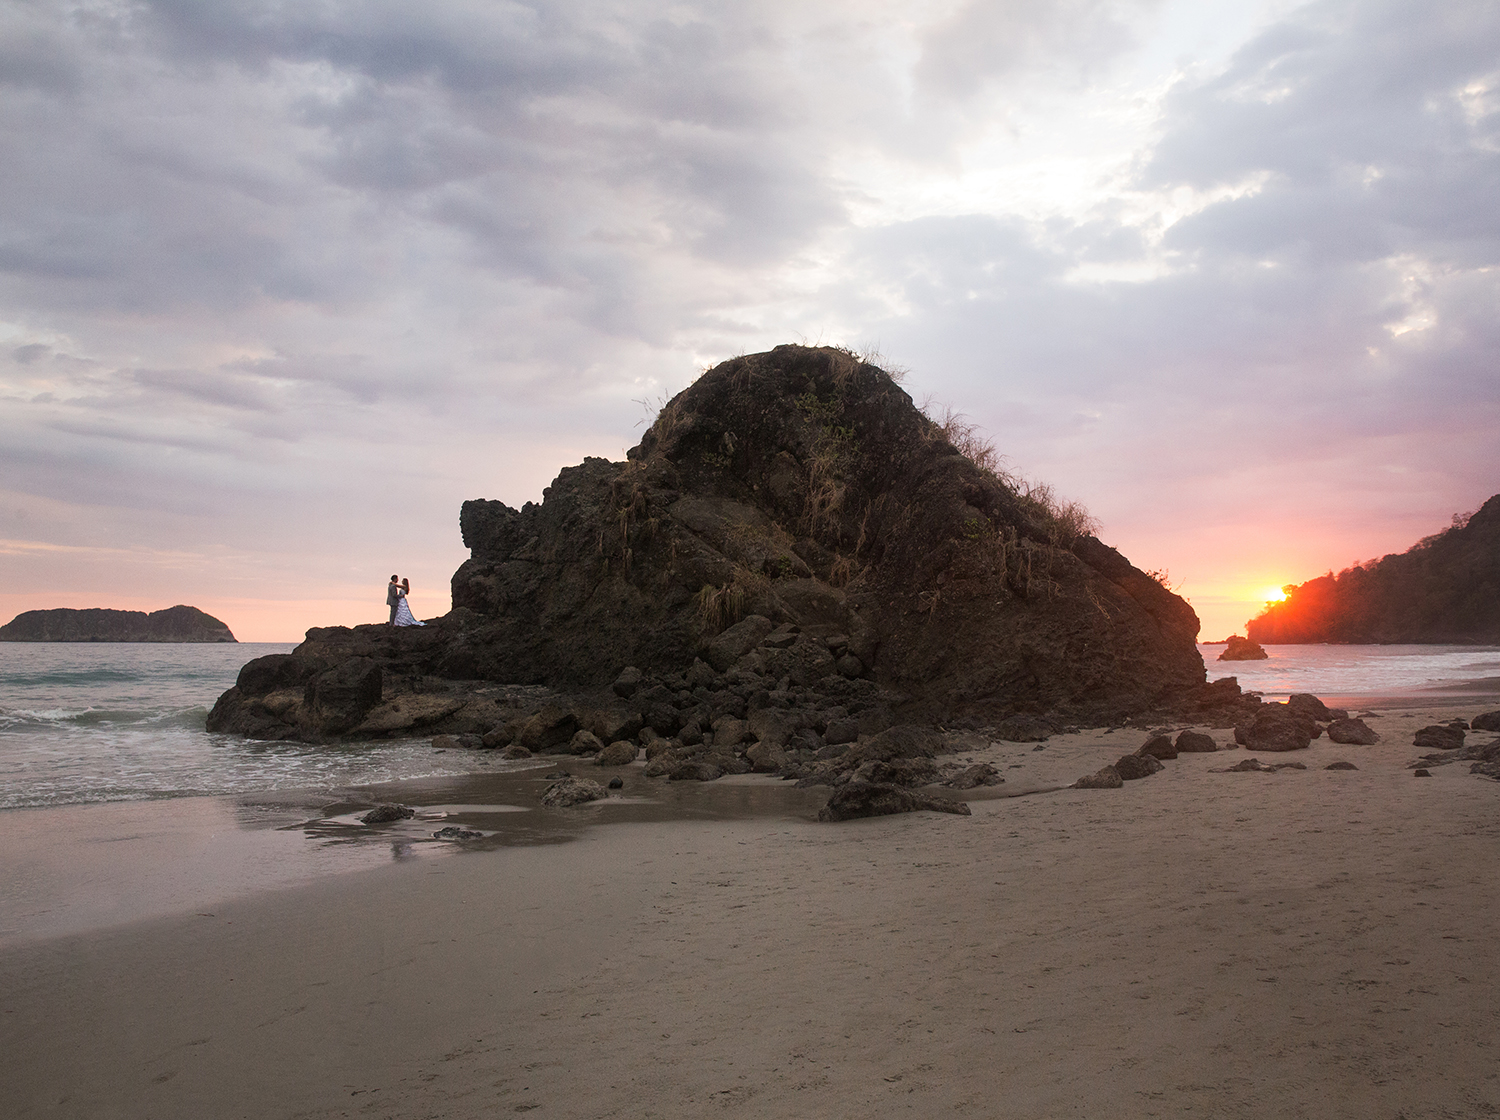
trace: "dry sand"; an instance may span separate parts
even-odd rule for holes
[[[1500,1111],[1500,966],[1491,944],[1500,901],[1500,786],[1453,764],[1413,778],[1411,730],[1471,706],[1372,719],[1385,741],[1371,748],[1329,745],[1263,760],[1305,762],[1307,771],[1224,773],[1245,751],[1180,757],[1160,774],[1113,791],[1068,791],[972,802],[973,817],[921,814],[825,826],[798,816],[651,821],[590,828],[568,844],[496,849],[359,871],[136,924],[12,945],[0,954],[0,1078],[9,1115],[87,1117],[488,1117],[536,1109],[540,1117],[1198,1116],[1213,1117],[1484,1117]],[[970,754],[995,761],[1017,789],[1071,781],[1140,744],[1142,731],[1055,737],[1042,751],[1007,743]],[[1355,762],[1356,772],[1323,771],[1336,758]]]

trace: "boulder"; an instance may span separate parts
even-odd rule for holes
[[[357,818],[363,823],[367,825],[387,823],[414,818],[415,810],[406,806],[394,804],[381,804]]]
[[[570,807],[608,797],[605,788],[597,782],[568,775],[555,781],[541,795],[541,805],[551,808],[561,808]]]
[[[857,720],[848,717],[829,720],[823,733],[824,743],[831,745],[849,744],[856,741],[859,734],[859,724]]]
[[[1111,789],[1120,788],[1123,784],[1122,776],[1115,766],[1105,766],[1091,775],[1081,778],[1075,782],[1071,788],[1082,789]]]
[[[705,659],[719,673],[726,672],[742,657],[753,649],[772,632],[774,626],[770,619],[760,615],[750,615],[726,629],[710,641],[705,651]]]
[[[1325,770],[1334,771],[1353,771],[1359,768],[1348,761],[1340,760],[1329,764],[1324,767]]]
[[[749,721],[727,717],[721,717],[713,722],[712,728],[714,744],[716,748],[737,746],[749,738],[751,733]]]
[[[621,698],[630,698],[641,685],[643,678],[641,670],[633,666],[627,666],[620,673],[611,686],[614,693]]]
[[[573,712],[555,705],[548,705],[521,723],[515,740],[532,752],[548,752],[569,742],[579,727],[577,718]]]
[[[668,778],[673,781],[681,781],[685,780],[705,782],[717,780],[725,772],[716,763],[705,758],[691,758],[676,763],[667,772]]]
[[[484,744],[482,736],[471,734],[458,734],[456,735],[437,735],[431,741],[431,745],[434,750],[483,749]]]
[[[1379,735],[1359,718],[1336,719],[1328,725],[1327,733],[1331,742],[1350,745],[1373,745],[1379,741]]]
[[[481,738],[483,747],[487,749],[497,749],[507,747],[513,740],[513,733],[510,727],[506,725],[500,725],[483,734]]]
[[[482,832],[463,828],[459,826],[446,826],[432,833],[434,839],[447,840],[460,840],[477,839],[483,836]]]
[[[969,766],[944,781],[943,785],[950,788],[962,790],[983,786],[1002,784],[1004,780],[992,765],[985,763],[977,763]]]
[[[1127,754],[1113,765],[1122,780],[1129,781],[1148,777],[1165,769],[1161,762],[1152,755]]]
[[[1414,734],[1413,745],[1432,750],[1460,750],[1464,744],[1465,734],[1463,730],[1445,725],[1431,725],[1420,729]]]
[[[1481,730],[1493,732],[1500,732],[1500,709],[1482,714],[1470,721],[1470,727],[1475,730]]]
[[[865,667],[862,661],[852,654],[845,653],[837,657],[834,666],[835,670],[843,677],[852,679],[861,677],[865,671]]]
[[[1286,709],[1272,706],[1258,712],[1253,721],[1243,729],[1236,727],[1236,739],[1249,749],[1259,751],[1282,752],[1309,748],[1317,728],[1312,722],[1295,716]]]
[[[1213,737],[1207,734],[1191,730],[1185,730],[1178,735],[1174,745],[1179,753],[1210,753],[1218,751],[1217,744]]]
[[[818,819],[823,822],[838,822],[854,819],[926,810],[962,815],[972,815],[967,804],[924,794],[892,785],[851,780],[838,788],[819,812]]]
[[[566,753],[576,755],[595,754],[604,750],[604,745],[598,737],[588,730],[578,730],[567,743]]]
[[[932,760],[923,758],[893,760],[888,762],[872,759],[860,763],[851,775],[851,779],[874,784],[892,784],[907,787],[916,787],[933,783],[937,777],[937,766]]]
[[[618,740],[609,744],[600,751],[596,764],[600,766],[621,766],[629,764],[635,761],[639,749],[633,741],[627,740]]]
[[[512,744],[501,750],[501,758],[508,760],[523,760],[533,757],[533,753],[529,750],[519,744]]]
[[[591,733],[603,743],[609,743],[619,740],[636,738],[643,726],[643,718],[638,712],[623,706],[610,706],[599,708],[588,708],[577,713],[580,726]]]
[[[1303,693],[1291,695],[1286,703],[1287,709],[1294,714],[1317,721],[1325,722],[1338,718],[1332,710],[1327,708],[1321,700],[1312,694]]]
[[[902,724],[887,729],[852,747],[844,756],[853,764],[872,759],[883,761],[923,757],[934,758],[943,748],[942,736],[931,728],[910,724]]]
[[[996,739],[1013,742],[1038,742],[1047,740],[1057,729],[1049,720],[1029,715],[1014,715],[1001,720],[995,727],[993,733]]]
[[[758,742],[745,750],[745,757],[751,764],[756,773],[776,773],[788,764],[788,755],[782,748],[768,742]]]
[[[801,729],[802,719],[785,709],[763,708],[749,713],[748,731],[757,741],[779,747],[784,747],[796,731]]]
[[[1239,636],[1231,636],[1227,641],[1225,649],[1216,660],[1223,661],[1235,661],[1268,659],[1269,655],[1258,643]]]
[[[812,686],[835,671],[835,659],[821,641],[804,634],[796,636],[790,645],[784,648],[768,648],[761,651],[766,675],[780,680],[784,679],[794,687],[801,688]]]
[[[1170,760],[1178,758],[1178,750],[1170,737],[1165,734],[1158,734],[1150,737],[1135,753],[1139,756],[1149,755],[1159,760]]]

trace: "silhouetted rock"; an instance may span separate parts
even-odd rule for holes
[[[107,609],[75,609],[63,608],[23,612],[0,628],[0,641],[37,642],[218,643],[236,643],[236,639],[223,622],[194,607],[179,605],[150,613]]]
[[[1266,651],[1256,642],[1236,635],[1227,639],[1226,649],[1218,656],[1217,660],[1223,661],[1261,660],[1269,657]]]
[[[836,790],[827,803],[819,812],[818,819],[824,822],[838,822],[853,819],[925,810],[961,815],[971,815],[971,810],[965,803],[927,795],[893,785],[851,781]]]
[[[1280,706],[1268,705],[1257,713],[1248,726],[1235,728],[1235,739],[1250,750],[1282,752],[1309,748],[1311,740],[1322,733],[1311,720],[1303,718]]]
[[[625,463],[592,458],[560,472],[539,503],[465,502],[458,520],[470,557],[453,576],[453,611],[421,628],[331,627],[310,630],[295,656],[322,672],[364,658],[384,671],[382,700],[352,721],[344,708],[313,709],[287,689],[236,687],[216,704],[213,729],[310,740],[396,735],[419,725],[431,733],[480,733],[514,725],[510,741],[540,752],[565,745],[581,727],[607,743],[634,737],[595,727],[584,708],[613,693],[656,735],[713,739],[715,720],[779,713],[756,740],[799,752],[849,742],[849,727],[869,738],[898,723],[951,725],[961,719],[995,725],[1012,716],[1105,720],[1173,706],[1242,703],[1237,689],[1205,689],[1194,614],[1186,603],[1093,536],[1076,514],[1048,507],[964,456],[885,373],[839,350],[790,346],[718,365],[667,405]]]

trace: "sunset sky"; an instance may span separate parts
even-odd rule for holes
[[[419,617],[446,612],[463,499],[537,500],[558,469],[593,454],[622,459],[658,402],[718,360],[792,341],[846,344],[905,368],[908,392],[969,414],[1017,471],[1087,505],[1106,539],[1144,569],[1166,569],[1214,639],[1240,629],[1270,589],[1408,546],[1500,490],[1500,11],[1493,0],[1339,2],[762,0],[756,3],[270,0],[11,2],[0,12],[0,622],[34,607],[203,608],[250,641],[296,641],[308,626],[383,620],[386,577],[409,575]]]

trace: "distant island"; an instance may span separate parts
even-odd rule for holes
[[[0,641],[41,642],[237,643],[237,639],[223,622],[192,606],[179,605],[150,613],[108,609],[62,609],[24,611],[0,629]]]
[[[1286,601],[1268,605],[1260,615],[1246,624],[1250,640],[1264,644],[1351,643],[1500,643],[1500,498],[1497,494],[1471,515],[1456,515],[1450,528],[1422,539],[1405,551],[1285,588]]]

